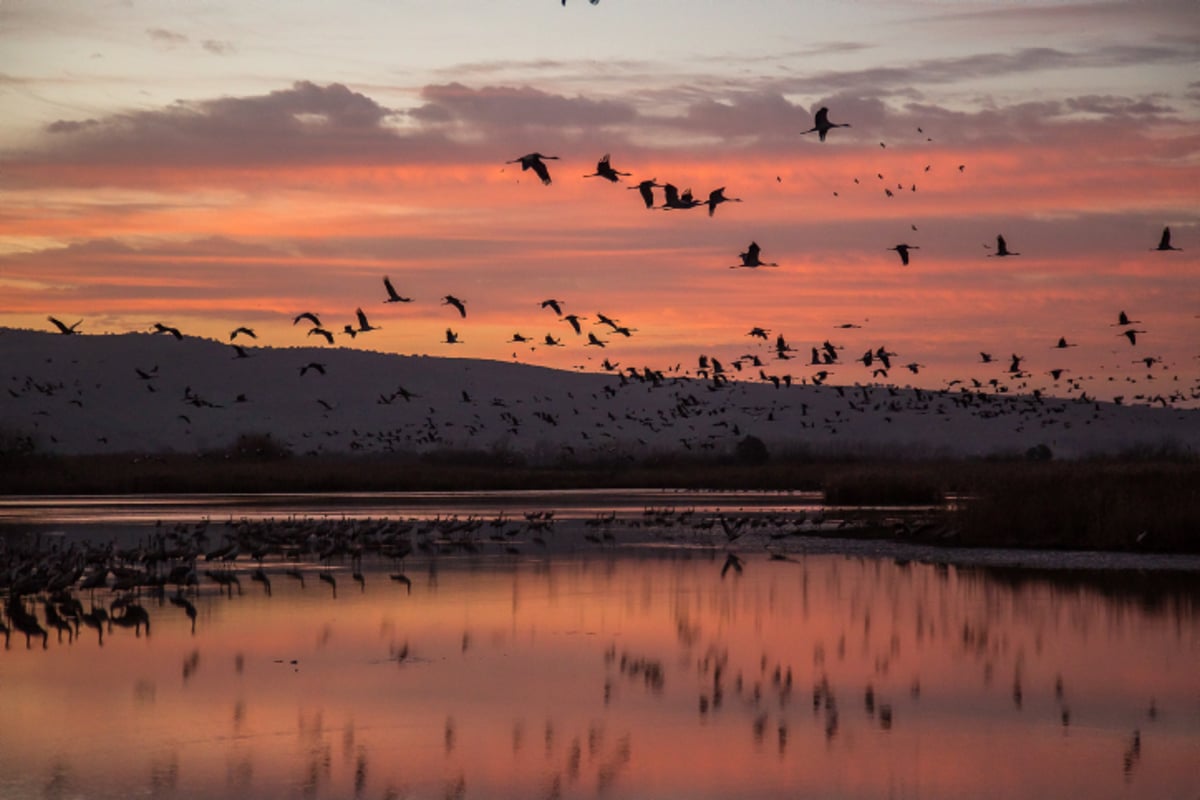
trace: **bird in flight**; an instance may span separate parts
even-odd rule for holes
[[[251,328],[240,326],[232,331],[229,338],[231,342],[240,334],[248,336],[251,338],[257,338],[256,333]]]
[[[703,204],[702,202],[694,199],[690,188],[686,190],[681,194],[673,184],[668,183],[663,186],[665,197],[665,201],[661,208],[666,209],[689,209]]]
[[[1159,251],[1182,250],[1182,248],[1175,247],[1171,245],[1171,233],[1169,227],[1164,227],[1159,243],[1155,250]]]
[[[48,316],[48,320],[55,325],[59,332],[65,335],[69,335],[77,333],[76,328],[82,323],[82,319],[73,324],[68,326],[53,316]]]
[[[317,315],[311,312],[304,312],[294,317],[293,325],[297,324],[302,320],[308,320],[315,326],[320,327],[321,323]]]
[[[447,295],[443,299],[442,305],[450,305],[457,309],[463,319],[466,316],[465,303],[456,297],[451,295]]]
[[[461,343],[458,334],[448,327],[446,330],[446,336],[444,343],[450,344],[454,344]]]
[[[605,342],[596,337],[594,333],[590,332],[588,334],[588,340],[585,346],[594,346],[605,347]]]
[[[1126,326],[1134,324],[1140,324],[1141,320],[1132,320],[1127,316],[1126,312],[1122,310],[1119,314],[1117,323],[1113,323],[1113,325]]]
[[[582,318],[575,314],[571,314],[561,318],[569,323],[575,331],[577,335],[581,333],[581,327],[579,321]]]
[[[647,209],[652,209],[654,206],[653,188],[662,188],[662,185],[656,183],[656,179],[642,180],[637,186],[625,187],[631,190],[635,189],[639,191]]]
[[[610,154],[606,153],[597,164],[595,172],[582,177],[602,177],[612,182],[618,182],[621,176],[628,176],[632,173],[619,172],[610,165]]]
[[[509,343],[525,343],[530,341],[529,337],[525,337],[518,332],[515,332],[512,337],[509,341]]]
[[[551,160],[555,160],[559,158],[558,156],[547,156],[536,152],[505,162],[508,163],[520,163],[523,171],[532,169],[538,176],[544,185],[550,185],[552,181],[547,166],[543,163],[543,159]]]
[[[902,265],[907,266],[909,265],[909,250],[921,249],[917,246],[913,246],[906,244],[899,244],[895,246],[887,249],[898,252],[902,262]]]
[[[356,309],[356,314],[359,325],[357,332],[367,332],[380,329],[378,326],[371,326],[368,322],[366,315],[361,308]]]
[[[1078,346],[1073,343],[1068,343],[1064,336],[1060,338],[1055,346],[1055,349],[1063,349]]]
[[[849,123],[831,123],[828,119],[828,107],[821,107],[816,113],[813,127],[806,131],[803,131],[802,134],[817,132],[821,142],[825,142],[828,131],[837,127],[850,127]]]
[[[1006,242],[1002,235],[997,235],[996,240],[997,240],[996,253],[987,255],[991,256],[1002,257],[1020,255],[1020,253],[1011,251],[1008,250]]]
[[[1136,345],[1136,335],[1140,333],[1146,333],[1146,331],[1132,328],[1128,328],[1117,335],[1125,336],[1129,340],[1131,345]]]
[[[385,289],[388,295],[388,299],[384,301],[388,303],[405,302],[411,302],[412,298],[402,296],[398,294],[390,280],[386,275],[383,279]]]
[[[713,216],[716,206],[723,202],[742,202],[741,198],[732,198],[724,196],[724,186],[710,192],[707,202],[709,217]]]
[[[548,299],[541,302],[540,306],[543,308],[550,308],[557,316],[562,316],[561,305],[560,305],[563,301],[555,299]]]
[[[777,263],[761,262],[760,255],[761,250],[757,243],[752,241],[745,252],[738,254],[742,262],[740,265],[733,265],[730,267],[735,269],[741,267],[749,268],[764,267],[778,267]]]
[[[176,328],[172,327],[156,322],[153,326],[156,333],[164,333],[172,335],[178,340],[182,340],[182,333]]]
[[[334,342],[334,337],[333,333],[321,327],[313,327],[307,332],[309,336],[316,334],[324,337],[328,344],[332,345]],[[351,326],[347,325],[347,329],[353,334],[355,332]]]

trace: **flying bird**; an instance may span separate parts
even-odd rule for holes
[[[317,315],[311,312],[304,312],[294,317],[293,325],[297,324],[302,320],[308,320],[315,326],[320,327],[321,323]]]
[[[69,335],[77,333],[76,328],[82,323],[82,319],[69,326],[52,316],[48,316],[47,318],[51,323],[55,325],[59,332],[65,335]]]
[[[1021,255],[1019,254],[1021,253],[1009,251],[1005,240],[1002,235],[997,235],[996,240],[997,240],[996,253],[987,255],[991,256],[1001,257]]]
[[[902,262],[902,265],[907,266],[909,265],[909,250],[921,249],[917,246],[913,246],[906,244],[899,244],[895,246],[887,249],[898,252]]]
[[[832,123],[828,120],[828,107],[821,107],[816,113],[813,127],[808,130],[802,132],[802,134],[817,132],[821,143],[825,141],[828,131],[837,127],[850,127],[850,124]]]
[[[594,333],[590,332],[588,334],[588,340],[585,346],[598,346],[602,348],[606,346],[604,342],[596,337]]]
[[[178,340],[182,340],[182,333],[176,328],[172,327],[156,322],[153,326],[156,333],[164,333],[172,335]]]
[[[703,204],[702,202],[694,199],[690,188],[681,193],[678,190],[673,184],[668,183],[663,185],[665,197],[665,201],[661,208],[666,209],[689,209]]]
[[[314,327],[309,330],[307,335],[310,336],[316,334],[324,337],[328,344],[332,345],[334,342],[334,336],[332,332],[320,327]],[[353,329],[348,326],[348,327],[353,333]]]
[[[251,338],[257,338],[256,334],[251,328],[240,326],[232,331],[229,338],[231,342],[240,334],[248,336]]]
[[[538,176],[544,185],[550,185],[552,181],[547,166],[543,163],[543,159],[551,160],[555,160],[559,158],[558,156],[547,156],[536,152],[505,162],[508,163],[520,163],[523,171],[532,169]]]
[[[388,299],[384,301],[385,303],[411,302],[412,298],[402,296],[398,294],[390,280],[386,275],[383,279],[385,289],[388,295]]]
[[[543,308],[550,308],[557,316],[562,316],[561,305],[560,305],[563,301],[555,299],[548,299],[541,302],[540,306]]]
[[[452,295],[448,295],[443,298],[442,304],[452,306],[457,309],[462,317],[465,318],[466,314],[465,306],[464,302]]]
[[[1064,336],[1060,338],[1055,346],[1055,349],[1063,349],[1078,346],[1073,343],[1068,343]]]
[[[1134,324],[1140,324],[1141,320],[1131,320],[1123,310],[1119,312],[1118,322],[1112,325],[1126,326]]]
[[[633,190],[635,189],[639,191],[647,209],[652,209],[654,206],[653,188],[662,188],[662,185],[656,183],[656,179],[642,180],[637,186],[627,187],[627,189]]]
[[[773,267],[777,267],[778,263],[769,263],[760,261],[760,248],[757,243],[752,241],[745,252],[738,254],[742,262],[740,265],[733,265],[730,267],[735,269],[740,267],[753,268],[766,266]]]
[[[380,329],[378,326],[371,326],[368,322],[366,315],[361,308],[356,309],[356,314],[359,325],[357,332],[367,332]]]
[[[575,314],[571,314],[561,318],[569,323],[573,328],[577,334],[581,334],[581,327],[578,320],[582,319]]]
[[[1125,336],[1129,340],[1131,345],[1136,345],[1136,334],[1143,333],[1147,331],[1130,328],[1128,328],[1117,335]]]
[[[1164,227],[1162,232],[1160,241],[1155,250],[1159,251],[1182,250],[1182,248],[1175,247],[1171,245],[1171,233],[1169,227]]]
[[[632,173],[619,172],[610,165],[610,154],[606,153],[597,164],[596,171],[582,177],[602,177],[612,182],[618,182],[621,176],[628,176]]]
[[[447,327],[446,332],[446,337],[443,343],[450,344],[454,344],[461,343],[459,339],[459,335],[451,329]]]
[[[716,206],[723,202],[742,202],[741,198],[732,198],[724,196],[724,187],[720,187],[710,192],[707,202],[708,208],[708,216],[713,216]]]

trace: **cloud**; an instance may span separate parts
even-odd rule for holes
[[[481,126],[488,129],[509,128],[526,126],[591,128],[628,123],[636,119],[637,113],[629,103],[611,100],[595,100],[583,97],[569,98],[526,86],[486,86],[476,90],[455,81],[454,83],[427,86],[420,92],[425,104],[409,112],[410,116],[423,122],[444,123],[453,122],[468,126]]]
[[[181,45],[188,43],[188,37],[182,34],[162,28],[147,28],[146,33],[155,43],[170,47]]]
[[[196,102],[180,102],[162,109],[124,112],[99,119],[59,120],[46,126],[47,137],[40,155],[52,161],[101,166],[155,167],[234,166],[244,165],[265,166],[294,163],[355,163],[396,160],[404,150],[405,140],[391,123],[396,113],[371,99],[338,83],[323,86],[302,80],[285,89],[258,96],[221,98]],[[26,154],[36,160],[38,154]]]
[[[216,55],[227,55],[236,52],[236,46],[230,42],[210,39],[202,42],[201,47],[205,50]]]

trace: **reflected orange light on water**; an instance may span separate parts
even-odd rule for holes
[[[367,571],[361,588],[346,569],[335,570],[336,590],[310,569],[303,584],[271,568],[271,595],[242,571],[242,592],[222,596],[210,582],[196,599],[196,632],[180,608],[148,599],[152,634],[83,629],[78,640],[28,648],[18,633],[0,659],[6,722],[0,732],[0,796],[440,797],[848,797],[1179,796],[1195,789],[1195,765],[1200,757],[1200,628],[1192,596],[1153,606],[1078,583],[1066,585],[1028,575],[1003,581],[984,571],[825,555],[778,561],[748,555],[743,573],[719,574],[724,554],[686,553],[557,557],[544,560],[452,559],[407,564],[411,593],[382,566]]]

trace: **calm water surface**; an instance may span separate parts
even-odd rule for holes
[[[399,563],[367,558],[358,584],[348,564],[301,564],[304,584],[268,560],[271,591],[248,578],[254,562],[239,560],[240,594],[204,579],[195,595],[196,625],[171,602],[142,597],[153,621],[150,636],[121,628],[27,647],[18,633],[0,656],[0,797],[532,798],[1059,797],[1200,798],[1200,629],[1195,576],[1001,570],[832,553],[799,553],[774,561],[760,548],[742,550],[743,569],[722,571],[726,548],[596,548],[579,552],[421,556]],[[85,606],[110,604],[108,591],[77,594]],[[390,578],[402,570],[412,586]]]

